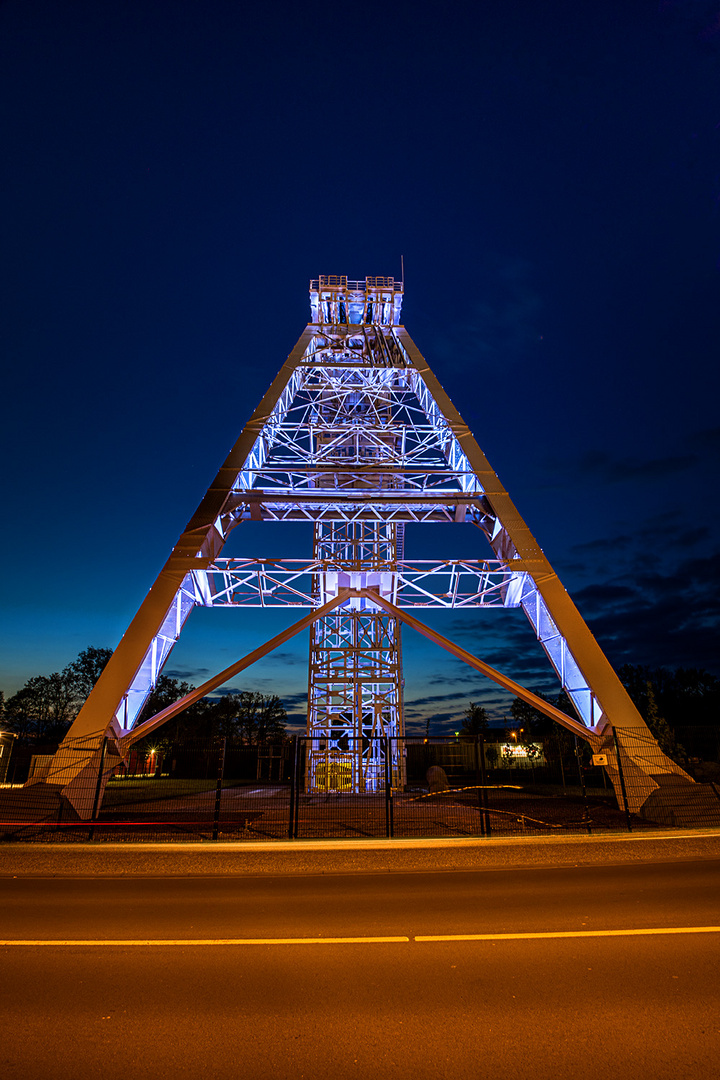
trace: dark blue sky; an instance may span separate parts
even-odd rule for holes
[[[114,647],[229,448],[308,320],[307,282],[319,273],[396,274],[405,255],[405,323],[460,410],[612,661],[720,668],[717,509],[720,201],[720,5],[716,2],[509,0],[505,3],[252,5],[231,0],[5,0],[0,3],[0,192],[0,343],[3,373],[3,565],[0,687],[10,694],[31,675],[61,668],[88,644]],[[435,625],[530,686],[554,686],[521,613],[436,617]],[[485,683],[405,633],[408,717],[450,726]],[[221,668],[279,628],[283,618],[201,611],[168,665],[192,678]],[[241,683],[249,689],[281,689],[291,705],[302,702],[307,644],[299,638],[281,659],[267,660]],[[303,555],[311,545],[303,530],[259,528],[236,541],[246,554]],[[476,537],[462,533],[430,539],[438,554],[482,555]],[[409,532],[408,554],[429,542]]]

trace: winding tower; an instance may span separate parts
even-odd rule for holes
[[[133,743],[300,631],[310,628],[306,783],[309,789],[369,792],[404,782],[400,737],[403,733],[401,623],[405,623],[608,754],[608,772],[616,784],[615,748],[622,745],[625,774],[633,773],[634,810],[658,787],[657,777],[682,771],[661,753],[612,668],[471,433],[400,321],[403,284],[389,277],[324,276],[310,282],[311,320],[219,471],[57,753],[51,776],[83,816],[89,815],[87,777],[95,776],[106,734],[121,757]],[[197,607],[307,608],[299,621],[156,716],[138,724],[138,716],[192,610]],[[418,620],[410,609],[521,608],[577,714],[571,718]],[[313,525],[313,550],[305,559],[222,558],[230,531],[247,521],[303,521]],[[403,544],[406,523],[450,522],[471,531],[486,551],[477,559],[407,559]]]

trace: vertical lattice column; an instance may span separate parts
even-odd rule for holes
[[[401,784],[397,742],[385,742],[402,735],[402,674],[399,621],[376,609],[368,609],[365,600],[357,600],[353,608],[344,608],[316,621],[311,630],[308,708],[308,735],[311,741],[307,783],[309,790],[377,791],[385,784],[385,751],[390,746],[393,786]],[[360,587],[392,571],[398,559],[399,527],[390,522],[316,522],[314,536],[314,558],[338,572],[338,584]]]

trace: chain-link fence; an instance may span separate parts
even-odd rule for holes
[[[565,733],[536,743],[476,738],[413,738],[313,739],[301,736],[255,744],[216,739],[192,740],[133,749],[125,761],[116,756],[111,744],[65,747],[62,754],[43,753],[17,758],[0,787],[0,838],[7,840],[279,840],[291,838],[466,837],[587,833],[669,827],[704,827],[720,824],[720,787],[712,772],[720,763],[707,760],[713,745],[707,732],[696,730],[683,751],[685,765],[669,767],[653,739],[626,729],[608,730],[599,755]]]

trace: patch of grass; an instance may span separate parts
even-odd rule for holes
[[[107,785],[102,804],[104,809],[136,803],[176,799],[216,789],[216,779],[171,779],[167,777],[141,776],[128,778],[118,777],[112,778]],[[235,786],[235,781],[225,780],[222,787]]]

